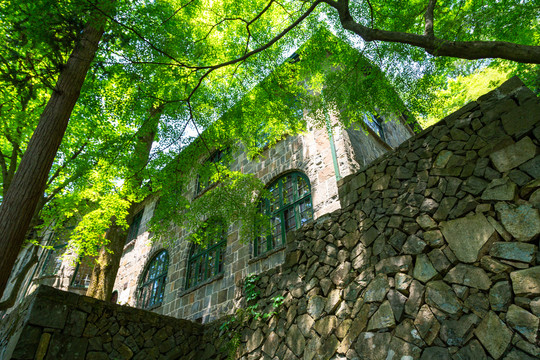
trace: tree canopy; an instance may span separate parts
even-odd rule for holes
[[[324,93],[324,97],[300,96],[302,107],[318,109],[321,100],[354,105],[344,109],[346,121],[352,121],[374,107],[381,111],[381,100],[421,117],[430,117],[436,89],[445,89],[448,79],[467,75],[486,68],[504,70],[506,74],[520,74],[531,87],[538,89],[538,64],[540,60],[540,8],[536,2],[515,0],[453,1],[418,0],[405,3],[396,1],[292,0],[210,1],[206,0],[70,1],[37,0],[32,2],[6,1],[0,5],[1,32],[5,40],[0,47],[0,115],[0,144],[1,190],[0,223],[13,228],[15,220],[3,202],[25,153],[30,153],[30,137],[41,135],[36,128],[43,120],[49,97],[64,93],[59,85],[69,69],[68,60],[81,45],[88,24],[102,23],[104,34],[93,40],[97,46],[88,70],[78,69],[84,79],[73,110],[67,109],[66,132],[58,135],[58,152],[48,169],[43,169],[46,178],[31,191],[42,193],[34,206],[37,216],[61,226],[62,220],[76,215],[83,231],[78,236],[85,252],[104,244],[103,233],[114,216],[125,227],[130,205],[152,192],[175,193],[168,182],[167,170],[172,168],[181,188],[183,172],[172,166],[193,135],[203,132],[211,123],[217,131],[205,133],[207,144],[199,147],[189,166],[195,167],[201,154],[212,151],[212,142],[227,134],[233,139],[243,139],[249,151],[258,151],[254,139],[262,132],[279,137],[285,127],[290,131],[300,131],[304,125],[293,117],[290,94]],[[310,50],[300,54],[302,65],[291,71],[275,71],[304,42],[315,34],[320,27],[327,27],[341,40],[334,45],[342,49],[328,66],[363,69],[364,77],[354,79],[337,73],[314,74],[309,71],[326,59],[327,53]],[[154,144],[144,164],[137,163],[137,139],[149,121],[151,109],[159,109],[160,114]],[[30,160],[18,178],[38,176]],[[332,37],[320,35],[316,42],[322,49]],[[265,84],[271,83],[279,93],[265,91]],[[239,102],[245,96],[257,101]],[[244,185],[256,186],[246,177]],[[127,187],[133,178],[143,179]],[[363,54],[361,60],[352,53]],[[265,118],[263,130],[259,120]]]

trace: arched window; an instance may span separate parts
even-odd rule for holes
[[[169,260],[167,251],[162,250],[151,259],[144,273],[139,286],[138,293],[139,293],[138,302],[139,307],[147,309],[152,308],[161,304],[163,300]]]
[[[296,229],[300,227],[305,223],[313,219],[313,213],[310,183],[308,177],[298,171],[284,175],[269,185],[268,188],[271,194],[271,199],[265,199],[260,203],[261,211],[270,217],[271,223],[271,229],[270,234],[255,239],[254,246],[254,255],[257,256],[275,248],[285,242],[285,235],[287,231]]]
[[[192,245],[189,255],[186,284],[186,289],[194,286],[214,276],[223,272],[224,257],[226,246],[226,230],[222,222],[218,220],[209,220],[203,224],[194,236],[196,243]]]

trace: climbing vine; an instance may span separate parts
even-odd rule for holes
[[[235,358],[235,354],[241,343],[241,335],[239,331],[241,325],[245,325],[253,319],[258,320],[267,320],[276,315],[277,316],[280,308],[283,304],[285,298],[281,295],[275,296],[271,298],[271,304],[272,306],[270,311],[263,311],[259,310],[259,304],[255,303],[260,297],[260,291],[257,290],[256,284],[260,278],[258,275],[252,274],[245,278],[243,288],[246,304],[252,304],[242,308],[237,309],[236,313],[224,321],[220,327],[221,334],[228,334],[230,338],[222,350],[228,354],[227,360],[231,360]]]

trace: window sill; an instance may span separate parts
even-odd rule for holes
[[[180,297],[190,293],[203,287],[213,282],[221,279],[224,277],[224,273],[222,272],[208,279],[204,280],[204,281],[189,288],[184,290],[180,291],[178,295]]]
[[[248,264],[251,264],[262,260],[269,257],[274,254],[276,253],[284,250],[286,246],[284,245],[286,244],[281,244],[276,247],[264,253],[252,258],[248,261]]]

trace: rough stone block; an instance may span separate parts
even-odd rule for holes
[[[535,157],[537,149],[536,146],[529,137],[526,137],[516,143],[494,152],[489,156],[498,171],[502,173],[506,172],[518,166]]]
[[[477,261],[480,250],[496,230],[493,227],[488,221],[485,216],[481,214],[476,215],[441,223],[441,229],[443,234],[451,249],[459,260],[463,262],[470,263]]]

